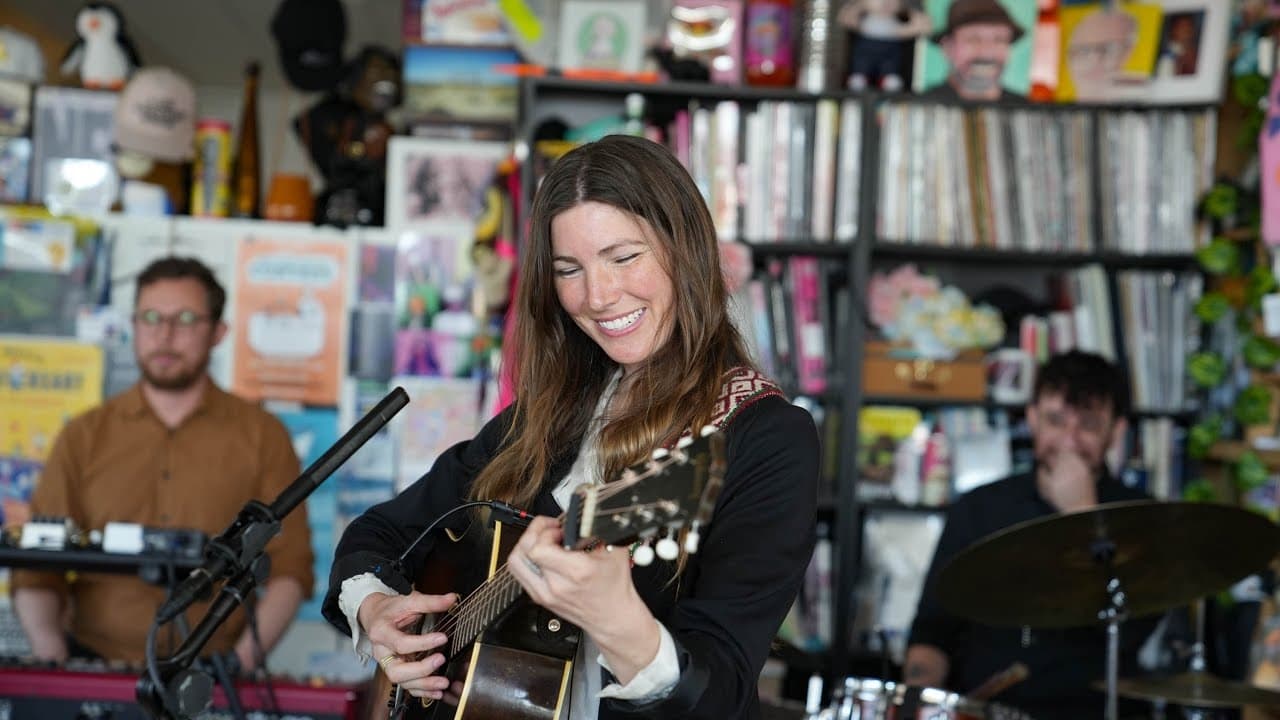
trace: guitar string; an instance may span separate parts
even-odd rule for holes
[[[482,582],[478,588],[465,598],[437,625],[431,628],[431,632],[441,632],[450,638],[451,656],[476,637],[483,628],[512,601],[518,597],[522,589],[504,563],[495,572],[494,576]],[[676,463],[687,464],[689,457],[688,451],[682,451],[658,460],[651,460],[641,472],[632,472],[632,478],[625,475],[616,482],[598,486],[599,499],[608,499],[644,480],[652,477]],[[626,512],[637,506],[596,513],[603,516]],[[455,635],[458,640],[464,637],[469,638],[465,644],[455,643]],[[467,632],[454,632],[460,628]],[[559,519],[565,519],[563,513]]]
[[[496,600],[500,606],[505,601],[515,600],[515,596],[507,597],[518,585],[505,563],[472,594],[459,605],[459,611],[450,614],[438,625],[432,628],[432,632],[442,632],[450,636],[456,625],[465,626],[469,637],[471,628],[468,624],[477,619],[482,611],[488,611],[489,617],[478,622],[482,627],[502,608],[494,606]],[[647,504],[636,504],[597,514],[603,518],[618,514],[634,512]],[[657,503],[647,503],[652,506]],[[480,610],[474,610],[478,605]]]

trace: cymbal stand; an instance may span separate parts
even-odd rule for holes
[[[1206,607],[1204,598],[1197,598],[1194,604],[1194,611],[1195,635],[1189,660],[1189,671],[1197,673],[1205,673],[1207,669],[1207,663],[1205,657],[1205,645],[1204,638],[1206,615]],[[1212,716],[1205,709],[1183,706],[1183,716],[1188,720],[1207,720]]]
[[[1101,537],[1093,542],[1090,549],[1093,560],[1104,565],[1109,579],[1106,584],[1107,604],[1098,614],[1098,619],[1106,622],[1107,629],[1106,680],[1106,701],[1105,720],[1118,720],[1117,688],[1118,676],[1120,623],[1127,617],[1126,596],[1119,579],[1114,572],[1113,560],[1116,548],[1113,542]]]

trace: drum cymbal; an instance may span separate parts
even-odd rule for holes
[[[1083,626],[1100,623],[1099,612],[1109,605],[1106,584],[1112,576],[1119,578],[1129,614],[1137,617],[1181,605],[1225,588],[1240,579],[1264,568],[1280,549],[1280,527],[1258,514],[1238,507],[1208,503],[1133,501],[1100,505],[1092,509],[1030,520],[993,533],[958,554],[940,573],[937,590],[940,601],[953,614],[989,625],[1052,628]],[[1113,575],[1095,558],[1096,550],[1111,550]]]
[[[1242,683],[1221,679],[1204,672],[1186,672],[1173,676],[1123,679],[1117,680],[1117,695],[1140,700],[1162,700],[1180,705],[1202,708],[1222,708],[1247,706],[1280,708],[1280,692]],[[1095,689],[1104,690],[1105,683],[1094,683]]]

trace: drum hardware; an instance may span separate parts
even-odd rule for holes
[[[1208,720],[1210,709],[1225,708],[1236,708],[1244,706],[1280,707],[1280,693],[1245,683],[1224,680],[1209,673],[1207,669],[1204,638],[1205,602],[1202,597],[1194,603],[1195,635],[1187,672],[1171,676],[1125,679],[1118,681],[1117,694],[1129,698],[1154,702],[1162,701],[1182,706],[1185,720]]]
[[[1032,720],[1029,716],[1017,710],[994,703],[986,702],[940,689],[907,685],[871,678],[845,677],[842,686],[833,690],[828,706],[822,707],[822,677],[815,675],[810,678],[806,700],[806,720]]]
[[[957,555],[939,574],[938,593],[942,603],[951,613],[984,624],[1001,627],[1062,628],[1106,623],[1106,720],[1117,720],[1117,696],[1151,688],[1148,680],[1126,680],[1122,689],[1117,674],[1120,624],[1129,616],[1140,617],[1187,603],[1228,586],[1267,565],[1280,549],[1280,527],[1258,514],[1238,507],[1208,503],[1136,501],[1100,505],[1088,510],[1035,519],[995,532]],[[1161,691],[1197,697],[1204,697],[1209,675],[1194,670],[1175,684],[1161,687]],[[1239,696],[1216,685],[1210,694],[1224,693],[1234,698]],[[1012,592],[992,594],[991,587],[1017,588]]]

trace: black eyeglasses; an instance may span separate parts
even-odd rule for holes
[[[177,330],[188,330],[210,320],[209,316],[200,314],[190,310],[183,310],[167,315],[153,309],[138,312],[133,315],[133,321],[140,326],[150,329],[158,329],[165,324]]]

